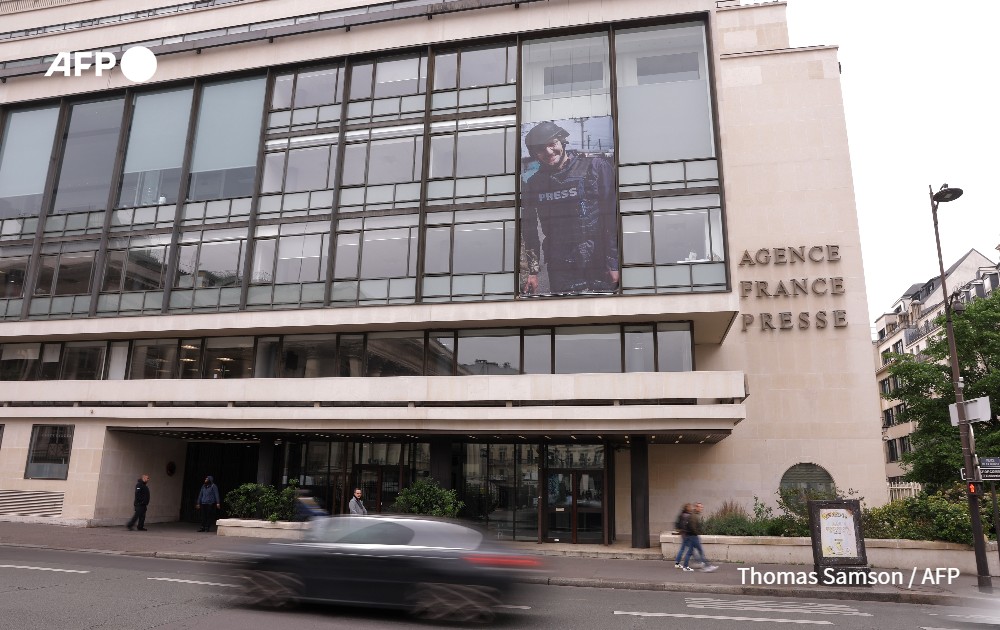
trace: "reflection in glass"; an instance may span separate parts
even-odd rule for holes
[[[334,334],[327,335],[309,335],[287,336],[282,340],[283,370],[282,376],[286,378],[318,378],[339,376],[336,358],[337,340]]]
[[[361,376],[365,375],[362,369],[364,356],[364,335],[340,335],[337,357],[337,361],[339,365],[339,376],[346,377]]]
[[[179,367],[181,378],[201,378],[203,361],[202,358],[202,342],[198,339],[182,339],[180,343],[179,354]]]
[[[239,337],[211,338],[206,340],[204,353],[206,369],[206,378],[219,379],[248,378],[253,376],[253,358],[254,337]]]
[[[117,207],[131,207],[177,202],[180,183],[180,176],[191,106],[192,88],[188,87],[177,90],[135,95],[134,105],[121,187]]]
[[[622,163],[648,162],[709,157],[715,156],[712,121],[712,110],[709,95],[705,33],[704,25],[689,23],[618,31],[615,37],[616,50],[620,155]]]
[[[527,41],[522,47],[522,123],[564,119],[575,117],[597,117],[610,115],[610,67],[607,34],[597,34]]]
[[[366,355],[366,376],[420,376],[423,372],[423,332],[400,332],[398,333],[369,333],[367,338]]]
[[[104,365],[107,349],[107,343],[103,341],[95,342],[73,342],[65,343],[61,360],[61,369],[60,380],[99,380],[103,378],[104,370]]]
[[[523,337],[524,349],[524,365],[523,374],[552,374],[552,333],[551,329],[526,329]]]
[[[263,76],[206,85],[202,92],[191,160],[191,180],[188,198],[195,201],[248,196],[252,194],[258,152],[265,83]]]
[[[431,332],[428,338],[426,376],[449,376],[454,375],[455,341],[454,333],[450,332]]]
[[[58,115],[59,107],[48,107],[40,109],[13,111],[7,115],[0,142],[0,219],[25,216],[35,216],[40,214],[42,200]]]
[[[22,381],[35,380],[38,367],[41,348],[41,343],[5,343],[0,350],[0,381]]]
[[[690,324],[682,323],[665,323],[657,325],[657,344],[658,372],[684,372],[693,370],[692,347],[692,337]]]
[[[83,211],[103,210],[107,208],[112,172],[114,168],[124,103],[124,98],[88,103],[79,103],[72,106],[60,173],[52,213],[56,214]]]
[[[457,350],[458,375],[519,374],[520,339],[516,330],[459,331]]]
[[[33,425],[25,474],[25,479],[66,479],[68,475],[68,469],[74,430],[74,425]]]
[[[557,328],[555,338],[555,374],[573,373],[618,373],[622,372],[620,329],[616,326],[575,327]]]
[[[129,379],[150,379],[173,378],[175,366],[177,362],[178,344],[177,339],[156,339],[152,340],[136,340],[133,345]]]

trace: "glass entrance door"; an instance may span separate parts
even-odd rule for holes
[[[603,543],[603,511],[604,507],[603,488],[603,472],[584,470],[549,470],[546,476],[546,540],[552,542],[591,543]]]
[[[370,514],[387,512],[394,504],[400,490],[400,466],[372,465],[359,465],[357,469],[358,486],[362,491],[362,501]]]

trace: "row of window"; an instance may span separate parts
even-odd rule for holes
[[[543,328],[325,334],[164,339],[28,343],[7,343],[0,347],[0,381],[198,378],[316,378],[329,377],[486,375],[651,372],[693,371],[692,332],[689,323],[663,323]]]
[[[910,436],[904,436],[897,439],[891,439],[886,441],[886,463],[892,463],[900,461],[902,455],[913,451]]]
[[[721,201],[718,194],[663,196],[718,187],[703,23],[616,29],[612,56],[610,32],[427,51],[276,71],[263,76],[208,81],[90,101],[6,111],[0,143],[0,239],[12,243],[0,248],[0,318],[34,318],[256,308],[510,299],[519,294],[532,261],[544,269],[532,293],[557,292],[548,275],[561,237],[545,234],[547,250],[527,259],[518,225],[517,187],[539,172],[538,160],[525,148],[525,134],[540,123],[558,124],[568,153],[618,165],[618,192],[599,213],[613,229],[609,270],[621,276],[600,292],[661,293],[717,290],[726,288]],[[39,233],[40,244],[16,243]],[[619,109],[612,134],[612,99]]]
[[[907,406],[904,402],[882,411],[882,427],[885,428],[899,424],[903,422],[904,415],[907,409]]]

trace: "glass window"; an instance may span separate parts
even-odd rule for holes
[[[56,214],[83,211],[103,210],[107,208],[113,170],[115,165],[124,104],[124,98],[90,103],[82,103],[72,106],[60,173],[52,212]]]
[[[33,425],[25,474],[25,479],[67,479],[74,429],[74,425]]]
[[[265,83],[264,78],[251,78],[206,85],[201,96],[191,164],[191,180],[188,198],[195,201],[247,196],[252,194],[257,161]]]
[[[369,150],[369,161],[368,184],[373,185],[414,181],[419,180],[420,174],[420,154],[416,152],[420,144],[419,139],[412,137],[377,141],[372,141]]]
[[[338,366],[336,359],[337,342],[336,335],[311,335],[285,336],[282,343],[283,369],[282,376],[286,378],[311,378],[334,377],[339,375]]]
[[[280,339],[277,337],[258,337],[256,340],[256,354],[253,375],[256,378],[274,378],[279,376],[280,366],[280,357],[279,353]]]
[[[468,331],[458,331],[457,346],[457,375],[517,374],[520,372],[520,336],[517,330],[470,330]]]
[[[330,168],[330,145],[289,151],[284,191],[291,192],[314,190],[327,188],[327,178]]]
[[[693,370],[692,347],[692,334],[690,324],[682,323],[665,323],[657,325],[657,348],[658,372],[684,372]]]
[[[203,355],[202,354],[202,342],[198,339],[181,340],[179,351],[179,367],[181,378],[202,378]]]
[[[502,47],[492,48],[464,50],[461,53],[461,62],[459,87],[464,88],[502,84],[506,82],[506,75],[507,47]]]
[[[620,328],[616,326],[557,327],[555,337],[555,374],[577,373],[622,373]]]
[[[42,249],[45,255],[41,256],[35,291],[35,296],[50,295],[79,295],[89,293],[95,255],[95,251],[83,251],[56,253],[47,253],[54,250],[58,252],[59,244],[50,244]],[[62,244],[62,247],[79,249],[90,248],[96,249],[97,242],[84,242]]]
[[[178,339],[155,339],[153,340],[138,340],[133,343],[129,379],[163,379],[174,378],[175,369],[178,355]]]
[[[654,231],[654,254],[657,264],[664,264],[690,262],[701,262],[713,260],[712,241],[708,210],[680,211],[655,213],[653,217]]]
[[[42,345],[41,360],[38,375],[38,380],[57,380],[59,377],[59,372],[62,344],[58,343],[47,343]]]
[[[155,204],[173,203],[177,201],[180,183],[180,173],[183,159],[192,99],[192,87],[183,89],[136,95],[120,193],[117,207],[131,207]]]
[[[400,59],[383,59],[378,61],[375,76],[374,97],[377,98],[424,93],[425,65],[423,56]]]
[[[39,109],[13,111],[8,114],[0,145],[0,219],[24,216],[34,216],[40,214],[42,201],[59,111],[58,106]]]
[[[454,375],[455,345],[455,336],[453,332],[432,332],[429,336],[427,352],[427,365],[425,375],[430,376],[449,376]]]
[[[367,340],[366,355],[366,376],[419,376],[423,374],[424,351],[422,332],[402,332],[398,333],[370,333]]]
[[[552,329],[526,329],[523,338],[524,367],[523,372],[527,374],[552,374]]]
[[[337,357],[337,361],[339,365],[339,375],[344,377],[361,376],[365,373],[362,370],[364,355],[364,335],[341,335],[339,341]]]
[[[18,298],[22,296],[29,258],[27,257],[19,257],[17,258],[0,258],[0,298]]]
[[[457,65],[457,61],[458,57],[457,53],[446,53],[435,55],[434,84],[434,90],[454,89],[456,87]]]
[[[454,236],[453,273],[472,273],[504,270],[505,250],[505,223],[490,223],[460,224],[455,226]]]
[[[0,348],[0,381],[22,381],[35,380],[40,358],[41,343],[7,343]]]
[[[822,467],[813,463],[799,463],[786,470],[780,481],[779,492],[786,501],[793,505],[804,507],[809,499],[836,499],[836,487],[832,476]],[[895,440],[891,440],[886,443],[891,445],[890,451],[898,460],[898,454],[895,450]]]
[[[338,85],[340,71],[339,67],[321,69],[299,72],[295,86],[294,107],[299,108],[335,103],[340,101],[340,91],[343,85]]]
[[[103,341],[96,342],[71,342],[64,344],[64,348],[61,362],[62,366],[60,380],[99,380],[103,378],[105,361],[107,350],[107,344]]]
[[[211,338],[206,340],[204,353],[206,369],[206,378],[220,379],[239,378],[249,378],[253,376],[253,358],[254,337],[241,337]]]
[[[508,148],[505,137],[505,129],[491,129],[482,131],[471,131],[457,134],[456,148],[457,156],[456,164],[457,168],[456,177],[462,177],[480,175],[503,174],[512,171],[513,156],[508,156]]]
[[[652,326],[644,325],[642,326],[625,326],[625,372],[655,372],[654,335]]]
[[[708,83],[705,32],[703,24],[688,23],[618,31],[615,38],[616,52],[620,154],[622,163],[649,162],[715,156],[710,96]]]
[[[522,122],[548,121],[575,117],[610,116],[610,69],[608,40],[606,34],[596,34],[531,41],[522,45]]]

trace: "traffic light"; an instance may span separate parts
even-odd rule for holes
[[[981,481],[970,481],[966,483],[969,496],[981,497],[983,493],[983,485]]]

